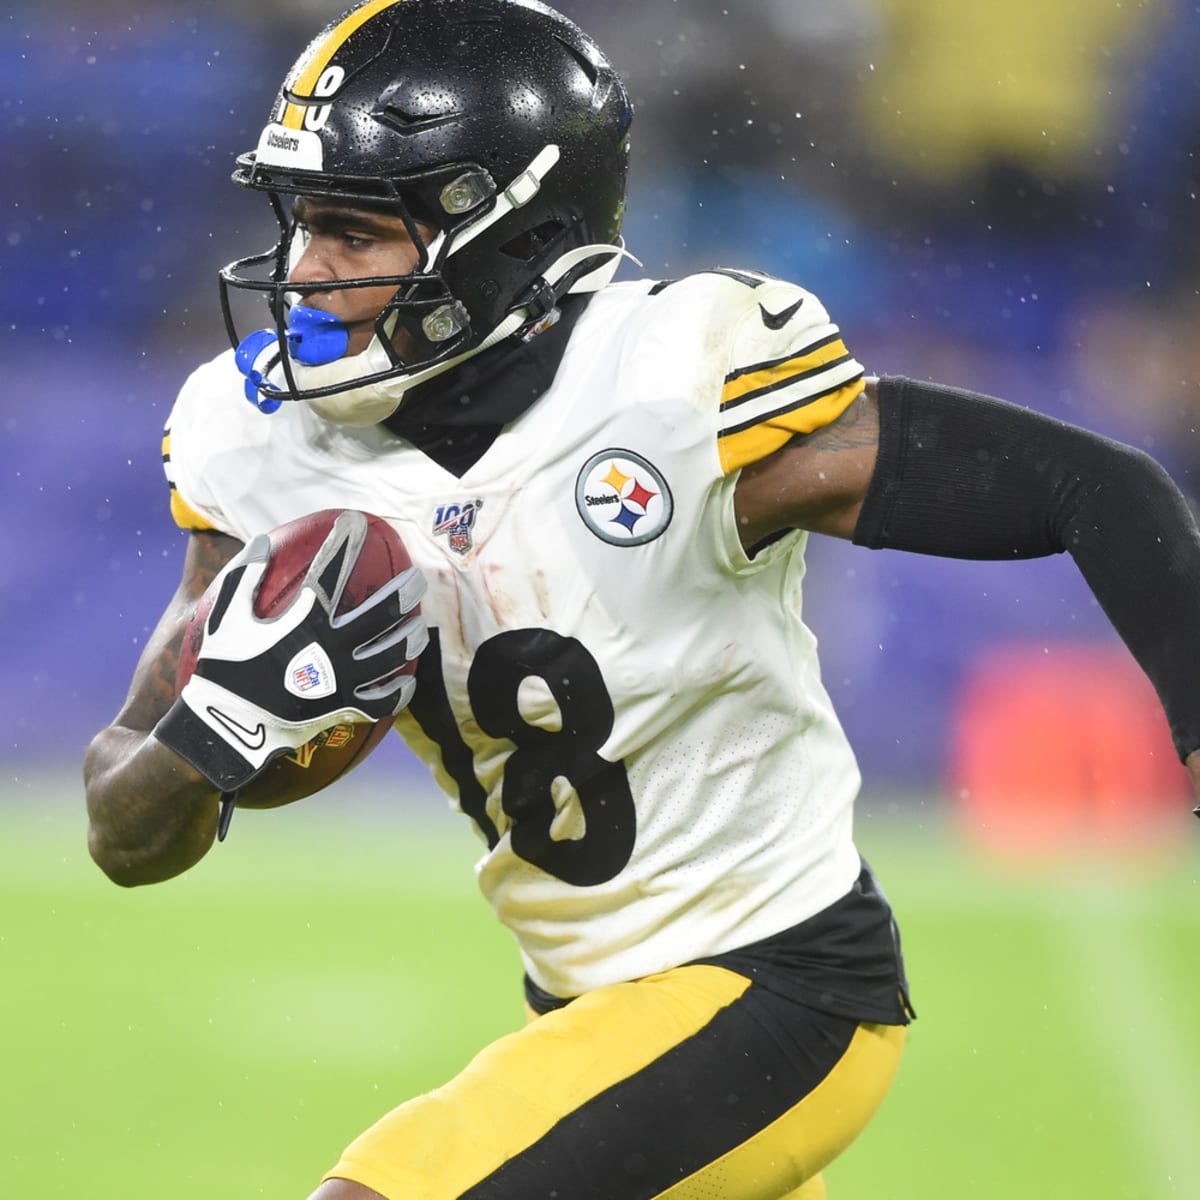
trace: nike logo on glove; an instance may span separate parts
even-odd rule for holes
[[[233,718],[211,706],[207,706],[207,712],[238,741],[252,751],[259,750],[265,745],[266,733],[265,725],[260,721],[256,727],[252,729],[241,724]]]
[[[802,297],[792,305],[776,314],[769,313],[760,302],[759,307],[763,323],[767,328],[773,331],[781,330],[795,314],[805,301]]]

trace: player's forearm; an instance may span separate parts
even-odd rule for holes
[[[1180,759],[1187,760],[1200,746],[1200,703],[1196,691],[1196,669],[1200,662],[1200,532],[1181,493],[1161,467],[1141,452],[1089,432],[991,398],[907,380],[889,379],[880,383],[881,438],[879,463],[854,534],[859,543],[952,557],[1006,559],[1069,552],[1113,624],[1155,686],[1166,711]]]
[[[196,863],[211,848],[216,832],[219,792],[196,771],[149,734],[112,725],[95,737],[85,757],[84,775],[89,821],[89,850],[97,865],[116,883],[127,886],[158,882],[178,875]]]

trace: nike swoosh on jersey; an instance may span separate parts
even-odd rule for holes
[[[260,721],[256,727],[249,728],[241,724],[233,718],[210,705],[207,709],[208,713],[239,742],[251,750],[259,750],[264,746],[266,738],[265,724]]]
[[[759,307],[763,323],[767,328],[773,331],[781,330],[800,308],[804,302],[803,296],[793,304],[776,314],[769,313],[760,302]]]

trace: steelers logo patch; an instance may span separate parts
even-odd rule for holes
[[[597,536],[607,543],[622,546],[642,545],[660,536],[671,522],[673,503],[669,487],[661,472],[640,455],[624,449],[607,449],[593,456],[582,467],[576,482],[576,506],[584,524]]]

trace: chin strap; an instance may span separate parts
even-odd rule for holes
[[[545,312],[531,302],[509,312],[501,323],[476,346],[462,354],[405,375],[308,401],[310,407],[324,419],[337,423],[358,426],[376,424],[394,413],[401,403],[405,392],[418,384],[439,376],[511,337],[544,316]],[[536,282],[531,292],[553,289],[581,263],[602,256],[605,261],[570,285],[563,294],[581,294],[600,290],[612,281],[623,257],[640,264],[621,244],[591,245],[577,248],[560,257]],[[386,359],[386,353],[376,338],[359,359],[375,351]],[[324,372],[327,368],[303,368],[306,385],[311,373]],[[348,364],[355,360],[339,360]]]
[[[556,144],[548,144],[539,152],[525,169],[500,193],[492,209],[478,220],[462,228],[454,237],[447,256],[454,254],[510,212],[527,204],[540,190],[541,182],[560,159],[560,150]]]

